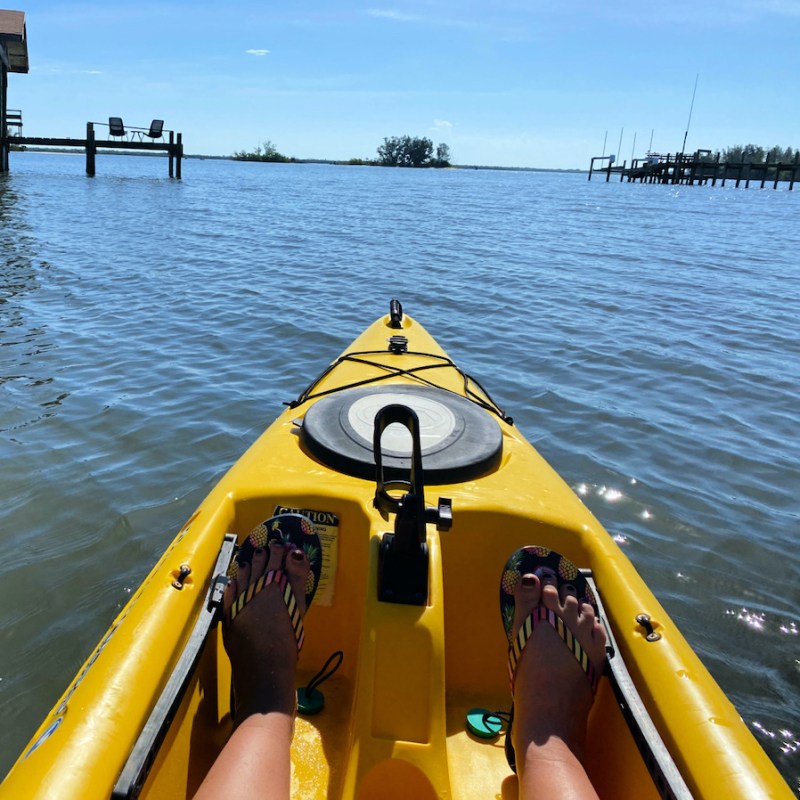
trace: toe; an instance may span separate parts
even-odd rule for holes
[[[282,541],[274,540],[269,543],[269,555],[267,567],[269,571],[282,569],[285,555],[285,547]]]
[[[562,603],[569,597],[573,597],[577,598],[577,591],[574,585],[570,583],[566,582],[559,588],[559,595]]]
[[[250,580],[251,583],[255,582],[264,574],[267,563],[267,551],[263,548],[258,548],[254,551],[251,565]]]
[[[237,578],[230,578],[223,594],[223,612],[226,616],[234,602],[234,601],[238,595]]]
[[[542,594],[541,604],[548,609],[556,612],[560,612],[562,607],[558,587],[554,584],[547,583],[543,586],[541,596]]]
[[[525,607],[526,612],[529,613],[540,603],[542,588],[542,583],[538,576],[529,573],[522,576],[515,587],[514,594],[516,605]]]
[[[301,548],[295,548],[288,555],[286,559],[286,571],[289,577],[289,581],[298,603],[302,606],[303,611],[305,607],[306,587],[307,578],[310,573],[310,564],[306,554]]]
[[[542,584],[540,578],[535,574],[527,573],[518,581],[514,590],[514,611],[513,634],[515,635],[525,620],[540,603],[542,595]]]
[[[238,569],[236,582],[240,592],[244,592],[247,588],[250,582],[251,570],[251,565],[249,562],[244,564],[240,564]]]

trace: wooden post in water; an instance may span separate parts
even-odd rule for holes
[[[170,130],[169,135],[168,164],[168,174],[171,179],[174,174],[174,132]]]
[[[86,139],[86,172],[87,176],[95,177],[95,163],[96,149],[94,128],[92,122],[87,122]]]
[[[182,176],[182,169],[181,167],[183,154],[182,135],[179,131],[177,134],[177,150],[176,157],[177,155],[176,172],[176,177],[179,181]]]

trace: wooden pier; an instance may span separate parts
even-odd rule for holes
[[[6,137],[10,145],[28,145],[38,147],[51,147],[84,149],[86,158],[86,175],[95,176],[96,156],[99,149],[110,149],[131,152],[166,152],[168,156],[168,176],[181,179],[181,164],[183,156],[182,134],[171,131],[163,131],[169,137],[159,141],[144,141],[144,128],[128,128],[122,138],[96,138],[95,126],[108,127],[103,123],[87,122],[86,139],[39,137],[29,137],[18,135]]]
[[[762,189],[769,184],[776,190],[781,182],[787,182],[790,192],[800,177],[800,152],[792,163],[770,162],[721,162],[719,152],[713,159],[709,150],[699,150],[690,155],[681,153],[671,154],[648,153],[644,158],[633,160],[629,167],[625,161],[620,165],[615,164],[613,156],[592,157],[590,166],[589,180],[598,175],[605,176],[606,183],[618,175],[620,181],[680,185],[725,185],[727,181],[734,181],[737,188],[743,183],[747,189],[751,183],[758,183]]]
[[[96,155],[99,149],[108,149],[128,152],[167,152],[169,177],[181,178],[181,163],[183,156],[182,134],[163,130],[163,120],[153,120],[150,128],[130,127],[126,129],[120,118],[111,117],[108,124],[88,122],[86,126],[86,139],[78,139],[59,137],[31,137],[22,135],[23,120],[21,109],[7,109],[8,73],[27,73],[29,69],[25,16],[23,12],[0,10],[0,174],[9,170],[9,154],[14,147],[32,146],[84,149],[86,157],[86,175],[95,176]],[[97,139],[94,126],[108,129],[107,138]]]

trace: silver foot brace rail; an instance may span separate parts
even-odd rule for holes
[[[234,534],[226,534],[213,571],[213,578],[206,597],[206,602],[186,645],[167,683],[139,737],[123,769],[111,795],[112,800],[131,800],[138,797],[164,738],[177,711],[200,657],[209,632],[221,612],[222,596],[227,580],[224,576],[232,558],[237,539]]]
[[[661,797],[665,800],[694,800],[691,793],[647,711],[619,652],[615,639],[606,621],[607,617],[596,585],[590,570],[582,569],[581,572],[594,593],[607,635],[608,675],[617,700],[651,776]]]

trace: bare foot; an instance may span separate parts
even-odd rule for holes
[[[298,652],[296,639],[279,584],[268,585],[245,605],[224,631],[224,643],[232,664],[236,707],[235,720],[237,725],[252,714],[264,714],[275,711],[293,715],[296,703],[295,670]],[[251,564],[240,567],[236,578],[230,581],[222,601],[226,616],[235,600],[268,571],[283,569],[287,574],[301,614],[305,612],[305,582],[310,570],[308,559],[303,550],[274,540],[267,549],[256,549]]]
[[[583,753],[587,722],[594,695],[592,686],[580,664],[551,624],[538,623],[522,653],[516,667],[514,686],[515,713],[513,739],[523,797],[537,796],[580,797],[597,797],[582,767]],[[590,605],[579,603],[574,587],[562,584],[560,596],[554,573],[545,567],[533,573],[526,573],[515,587],[514,635],[530,615],[539,605],[556,613],[578,641],[597,673],[601,673],[605,658],[606,633]]]

